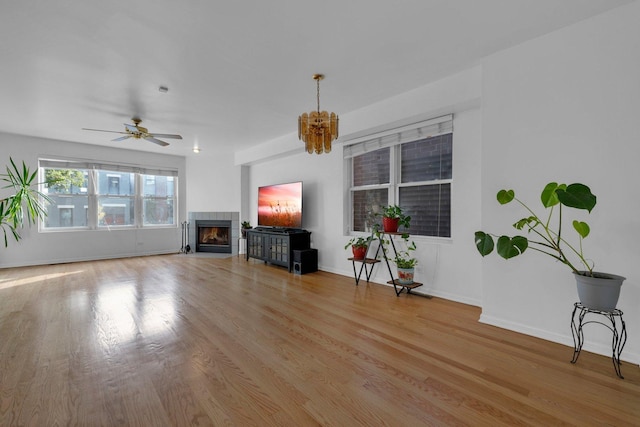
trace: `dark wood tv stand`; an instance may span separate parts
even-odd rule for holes
[[[268,228],[256,228],[247,230],[247,241],[246,260],[253,258],[263,260],[264,262],[287,267],[290,273],[293,267],[293,250],[299,250],[310,249],[310,238],[311,232],[300,229],[278,228]]]

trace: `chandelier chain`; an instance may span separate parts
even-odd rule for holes
[[[317,110],[319,114],[320,112],[320,90],[319,92],[320,79],[318,79],[316,80],[317,84]]]

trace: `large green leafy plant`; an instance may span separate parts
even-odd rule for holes
[[[0,199],[0,224],[4,237],[4,246],[8,247],[8,234],[12,234],[15,240],[18,241],[22,238],[19,233],[19,229],[24,227],[26,215],[27,225],[31,225],[36,223],[38,219],[46,217],[47,213],[44,203],[51,202],[50,198],[36,189],[37,185],[37,170],[32,173],[23,161],[20,169],[10,157],[10,164],[6,168],[6,173],[0,175],[0,181],[7,183],[1,188],[6,189],[10,189],[14,193],[4,198]]]
[[[596,204],[596,197],[586,185],[576,183],[568,185],[552,182],[547,184],[541,194],[541,202],[548,213],[543,216],[539,216],[528,206],[516,197],[513,190],[502,190],[497,193],[497,201],[503,205],[515,200],[528,212],[529,216],[523,218],[514,223],[513,227],[519,230],[526,230],[530,238],[518,235],[512,237],[505,235],[497,236],[481,231],[475,232],[475,245],[482,256],[488,255],[495,249],[500,256],[507,259],[523,254],[527,248],[543,253],[566,265],[575,273],[589,276],[593,276],[593,262],[587,259],[583,253],[582,242],[590,233],[590,228],[587,223],[576,220],[572,221],[573,231],[577,232],[578,244],[570,244],[563,233],[563,207],[585,210],[590,213]],[[494,244],[494,237],[498,239]]]

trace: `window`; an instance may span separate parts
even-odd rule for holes
[[[412,218],[410,231],[412,235],[443,237],[451,237],[451,194],[453,158],[452,147],[452,115],[439,118],[361,138],[355,143],[344,147],[345,164],[348,175],[349,206],[346,216],[350,231],[368,232],[374,224],[382,221],[377,215],[382,206],[397,204]]]
[[[51,198],[53,202],[53,206],[48,206],[48,214],[43,223],[44,228],[54,229],[61,228],[83,227],[87,226],[86,216],[81,214],[74,214],[74,212],[82,212],[84,208],[88,203],[87,187],[88,185],[88,171],[84,169],[75,169],[41,168],[44,180],[56,180],[55,184],[47,188],[41,190]]]
[[[353,158],[353,181],[352,194],[353,216],[353,231],[368,231],[377,222],[376,214],[379,207],[387,204],[390,180],[390,148],[384,148],[357,156]]]
[[[105,227],[126,228],[156,226],[172,226],[176,224],[175,214],[177,175],[175,171],[154,170],[117,165],[99,165],[86,162],[48,160],[40,160],[40,171],[43,181],[55,180],[54,184],[47,186],[43,184],[42,192],[52,197],[53,203],[47,206],[47,216],[43,222],[43,229],[61,229],[78,228],[95,229]]]
[[[452,169],[452,133],[443,135],[403,144],[399,147],[401,152],[400,168],[401,176],[399,187],[398,203],[412,219],[410,230],[411,234],[428,236],[451,237],[451,191]]]
[[[168,225],[174,223],[174,197],[175,183],[174,177],[170,176],[161,176],[143,175],[142,179],[145,185],[144,186],[142,197],[143,209],[143,225]]]
[[[136,195],[135,186],[135,174],[122,172],[98,170],[95,171],[97,179],[98,221],[98,226],[131,226],[135,225],[135,199]]]

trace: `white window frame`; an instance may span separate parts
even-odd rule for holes
[[[178,223],[179,202],[178,195],[178,170],[120,164],[111,164],[99,163],[87,160],[79,160],[48,158],[40,158],[39,163],[40,182],[44,184],[44,169],[80,169],[88,171],[88,188],[85,194],[88,199],[86,207],[88,219],[88,225],[81,227],[70,227],[44,228],[44,220],[39,222],[39,232],[64,232],[82,230],[127,229],[178,228]],[[145,225],[143,221],[142,204],[143,196],[142,175],[167,176],[172,176],[174,185],[173,198],[174,207],[173,212],[173,224],[153,224]],[[134,206],[134,219],[133,224],[125,225],[99,225],[98,216],[99,198],[129,198]],[[98,194],[98,188],[97,175],[98,171],[111,172],[134,173],[134,195],[128,195]],[[107,203],[108,206],[114,203]]]
[[[354,231],[352,222],[353,218],[352,192],[361,190],[380,189],[387,188],[388,205],[398,204],[400,188],[429,185],[451,184],[452,187],[454,178],[405,183],[401,183],[400,156],[400,151],[403,144],[417,141],[446,134],[453,133],[453,114],[447,115],[408,124],[391,125],[381,130],[373,130],[351,139],[347,139],[343,144],[344,192],[343,230],[345,235],[366,235],[370,232]],[[353,178],[352,158],[362,154],[386,147],[390,148],[390,158],[389,183],[360,186],[352,186]],[[451,240],[451,237],[418,235],[419,238],[446,240]]]

